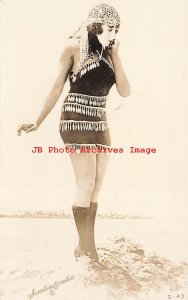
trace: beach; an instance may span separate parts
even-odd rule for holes
[[[76,229],[73,219],[39,218],[1,218],[1,299],[9,300],[26,299],[51,299],[55,300],[60,299],[144,299],[169,299],[174,297],[187,299],[185,288],[187,272],[187,260],[184,239],[185,237],[180,225],[168,222],[162,222],[157,219],[96,219],[96,242],[99,254],[109,265],[109,267],[116,266],[112,271],[97,271],[89,270],[87,257],[75,262],[73,253],[78,241]]]

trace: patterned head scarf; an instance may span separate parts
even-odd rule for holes
[[[105,4],[99,4],[92,8],[90,12],[89,13],[87,20],[87,24],[95,23],[110,24],[116,25],[120,25],[120,18],[118,13],[112,6]]]
[[[118,26],[120,25],[120,18],[118,12],[111,6],[107,4],[98,4],[90,10],[87,20],[83,23],[79,29],[73,36],[74,38],[79,37],[80,39],[80,58],[81,56],[80,63],[80,67],[82,67],[85,62],[89,57],[89,46],[88,33],[87,26],[92,24],[94,23],[98,23],[111,25]]]

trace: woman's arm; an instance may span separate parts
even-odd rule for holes
[[[111,50],[109,52],[110,58],[111,58],[115,73],[116,83],[117,90],[120,95],[124,97],[126,97],[130,95],[131,87],[130,89],[130,84],[127,79],[122,66],[121,60],[119,56],[118,51],[119,42],[116,40],[115,44],[113,45]]]
[[[58,100],[61,94],[69,72],[73,64],[75,47],[74,43],[72,40],[68,40],[63,50],[60,61],[60,71],[56,79],[50,92],[47,97],[43,108],[38,118],[37,119],[35,124],[24,124],[20,125],[17,131],[17,134],[20,135],[22,130],[26,131],[27,133],[33,131],[37,130],[40,125],[53,108]]]
[[[44,106],[36,122],[37,127],[41,126],[40,125],[53,108],[58,100],[61,94],[64,87],[64,85],[67,79],[68,74],[72,66],[73,62],[73,49],[70,44],[67,44],[63,50],[60,61],[60,71],[58,76],[54,83],[52,88],[49,94],[46,99]]]

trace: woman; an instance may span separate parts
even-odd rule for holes
[[[73,149],[69,153],[76,179],[76,185],[77,189],[76,198],[72,206],[73,214],[79,237],[79,244],[76,248],[74,253],[76,258],[82,255],[86,255],[90,257],[92,262],[101,267],[105,267],[99,259],[95,245],[94,232],[95,219],[98,205],[98,197],[103,181],[105,173],[109,160],[109,153],[104,153],[103,150],[111,146],[110,136],[105,108],[108,94],[113,84],[115,83],[119,94],[124,97],[129,96],[130,92],[130,86],[122,67],[118,52],[119,42],[115,39],[120,25],[120,19],[117,11],[112,7],[106,4],[101,4],[95,6],[90,12],[87,19],[75,34],[69,39],[64,48],[61,58],[61,70],[47,99],[43,109],[35,124],[22,124],[17,131],[19,136],[22,130],[29,132],[37,130],[42,122],[52,109],[61,95],[65,82],[69,77],[70,85],[70,89],[68,94],[63,103],[59,128],[61,137],[66,147]]]

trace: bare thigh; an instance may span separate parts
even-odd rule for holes
[[[92,153],[72,153],[70,154],[69,154],[72,164],[74,171],[76,181],[77,193],[74,205],[85,207],[89,207],[90,203],[90,198],[95,184],[96,172],[96,154]]]
[[[105,175],[109,161],[110,157],[110,153],[98,153],[96,157],[96,173],[94,189],[93,190],[90,201],[93,202],[97,202],[98,196],[102,186]]]

